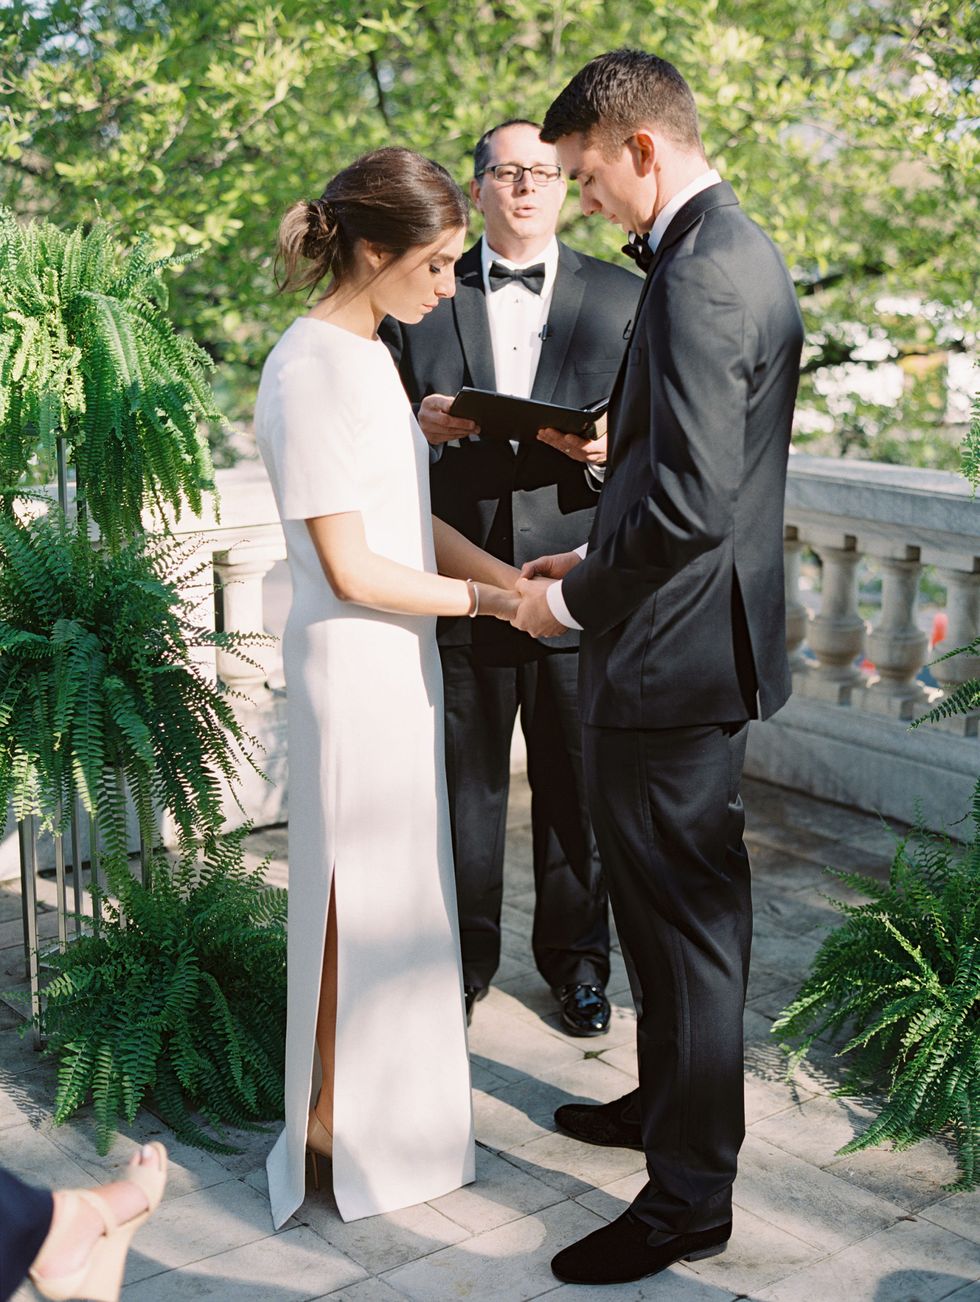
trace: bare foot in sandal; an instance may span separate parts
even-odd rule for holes
[[[167,1152],[161,1143],[145,1144],[130,1160],[123,1179],[91,1190],[58,1190],[53,1193],[54,1207],[51,1226],[30,1273],[33,1281],[41,1293],[52,1298],[86,1297],[111,1299],[118,1296],[128,1245],[134,1231],[159,1204],[166,1178]]]

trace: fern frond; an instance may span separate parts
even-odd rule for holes
[[[980,1180],[980,955],[980,780],[972,799],[973,837],[963,848],[918,826],[896,849],[888,884],[867,885],[868,903],[838,906],[845,918],[842,926],[826,938],[797,997],[777,1018],[772,1032],[784,1037],[792,1071],[820,1036],[849,1029],[840,1055],[850,1061],[845,1092],[882,1093],[881,1107],[870,1125],[840,1152],[853,1152],[888,1141],[902,1148],[929,1135],[949,1132],[956,1144],[961,1169],[956,1189],[974,1187]],[[849,884],[859,886],[861,878],[849,875]]]

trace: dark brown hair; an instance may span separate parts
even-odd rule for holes
[[[657,128],[677,145],[703,154],[695,100],[687,82],[673,65],[657,56],[630,49],[620,49],[597,57],[578,72],[548,108],[541,133],[542,140],[551,143],[571,134],[580,133],[590,138],[605,154],[614,153],[640,127],[646,125]]]
[[[540,134],[541,128],[541,123],[527,119],[513,118],[499,123],[485,131],[478,141],[473,151],[474,177],[478,178],[488,165],[491,154],[491,142],[494,135],[499,131],[508,127],[518,125],[530,127]]]
[[[313,287],[329,275],[338,286],[350,277],[355,265],[355,245],[362,239],[399,258],[411,248],[433,243],[444,233],[467,225],[468,215],[467,199],[446,170],[435,162],[403,147],[386,147],[361,156],[331,179],[318,200],[299,200],[287,210],[280,225],[274,275],[280,292]]]

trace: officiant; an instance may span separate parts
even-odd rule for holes
[[[427,440],[437,451],[431,469],[432,511],[486,550],[518,567],[537,556],[569,550],[587,536],[604,474],[605,438],[548,435],[549,442],[517,443],[503,430],[483,429],[448,415],[454,396],[463,385],[581,408],[608,396],[622,356],[642,281],[630,271],[578,253],[555,238],[566,187],[554,147],[539,140],[540,124],[513,119],[487,130],[475,147],[471,197],[484,219],[484,235],[459,259],[455,297],[412,327],[384,321],[381,334],[393,354]],[[577,1036],[599,1035],[608,1030],[609,939],[607,897],[586,804],[577,695],[578,633],[538,641],[498,620],[440,619],[438,636],[445,686],[448,773],[467,1016],[492,983],[500,962],[504,842],[512,736],[517,716],[525,738],[530,782],[535,903],[532,945],[535,964],[557,999],[563,1030]]]

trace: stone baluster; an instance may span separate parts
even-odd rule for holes
[[[231,549],[214,553],[214,564],[220,628],[230,631],[256,633],[264,632],[262,581],[281,554],[281,549],[265,543],[241,543]],[[217,676],[230,688],[242,693],[257,705],[269,695],[268,680],[272,651],[261,647],[245,649],[248,659],[257,663],[250,664],[230,650],[218,649],[216,656]]]
[[[853,537],[847,536],[843,547],[813,543],[822,563],[821,603],[818,613],[810,622],[808,640],[818,664],[808,677],[807,695],[841,704],[850,704],[854,688],[862,682],[861,674],[853,661],[864,651],[865,627],[857,608],[857,567],[860,557]]]
[[[882,605],[880,617],[868,638],[868,652],[877,672],[870,682],[862,706],[873,711],[909,720],[921,712],[927,702],[925,690],[917,678],[927,655],[928,637],[918,626],[915,616],[922,565],[918,547],[907,546],[903,557],[879,556],[877,560],[882,570]]]
[[[969,644],[980,635],[980,570],[969,571],[947,568],[938,568],[937,575],[946,588],[947,632],[942,644],[936,648],[936,654],[941,654]],[[968,680],[980,677],[980,655],[962,654],[932,665],[931,671],[944,693],[948,694]],[[980,711],[974,711],[970,715],[944,721],[950,728],[967,736],[977,736]]]
[[[801,556],[804,546],[795,527],[788,525],[784,542],[784,566],[786,625],[786,646],[791,670],[795,673],[805,671],[808,665],[802,649],[807,636],[808,614],[806,607],[799,599]]]

